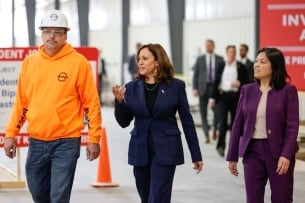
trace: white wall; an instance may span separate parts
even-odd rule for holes
[[[89,34],[90,41],[89,39],[89,46],[93,46],[98,48],[101,52],[102,57],[105,59],[106,64],[106,68],[108,79],[113,83],[120,83],[122,63],[121,60],[122,56],[121,37],[122,39],[120,30],[114,29],[113,30],[93,31],[92,30]]]
[[[191,105],[195,105],[198,103],[198,99],[193,97],[192,92],[192,77],[193,75],[192,68],[195,62],[196,58],[200,55],[204,53],[204,46],[206,38],[212,38],[215,42],[215,52],[220,55],[225,56],[225,49],[228,44],[236,45],[238,51],[239,43],[244,43],[248,44],[249,48],[249,58],[254,59],[255,32],[254,24],[255,20],[253,16],[239,18],[235,17],[203,20],[201,21],[188,21],[184,23],[184,35],[183,44],[184,48],[183,53],[184,58],[183,67],[183,74],[184,78],[188,85],[188,95],[189,101]]]
[[[215,52],[220,55],[225,56],[225,49],[227,45],[232,44],[237,46],[237,52],[240,43],[245,43],[249,45],[249,56],[253,61],[255,52],[254,48],[255,41],[254,17],[248,17],[238,18],[235,17],[231,18],[226,18],[200,21],[184,22],[184,51],[183,49],[184,56],[184,72],[187,76],[195,62],[197,56],[204,53],[204,46],[206,38],[212,38],[215,42]]]
[[[170,55],[170,43],[168,25],[166,24],[159,24],[161,25],[143,26],[133,26],[129,28],[129,48],[128,52],[130,53],[134,53],[135,51],[135,46],[136,42],[140,42],[144,44],[149,43],[157,43],[161,44],[169,55]]]

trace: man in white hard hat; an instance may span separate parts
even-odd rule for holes
[[[88,135],[89,139],[86,151],[88,160],[95,160],[99,155],[100,151],[100,147],[99,143],[101,134],[101,111],[99,98],[93,77],[90,65],[85,57],[75,51],[70,44],[66,42],[67,37],[67,33],[70,29],[65,15],[60,10],[50,10],[44,17],[39,28],[42,32],[41,36],[43,43],[39,48],[37,53],[28,57],[23,61],[21,71],[19,76],[16,99],[10,119],[6,129],[6,137],[4,145],[4,149],[7,156],[12,159],[16,154],[16,137],[25,121],[28,121],[27,131],[30,137],[26,165],[26,177],[29,190],[35,203],[47,203],[54,202],[68,203],[70,199],[76,165],[80,154],[80,141],[81,131],[84,127],[83,119],[85,115],[88,117],[89,127]]]

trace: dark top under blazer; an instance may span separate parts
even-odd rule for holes
[[[295,87],[287,83],[282,89],[271,89],[268,93],[266,111],[266,131],[268,139],[268,146],[273,157],[277,159],[281,156],[283,156],[290,160],[293,158],[298,149],[298,146],[296,140],[298,135],[299,121],[299,105],[297,91]],[[234,123],[233,124],[227,157],[227,161],[238,161],[238,156],[243,157],[247,149],[249,143],[253,135],[256,121],[256,114],[261,95],[260,86],[256,82],[251,84],[248,84],[242,87],[238,106]]]
[[[126,84],[126,92],[124,98],[124,102],[120,104],[116,101],[115,104],[115,116],[117,121],[121,127],[127,127],[134,118],[134,127],[131,132],[128,155],[128,164],[140,166],[148,164],[148,158],[149,154],[147,145],[149,132],[151,133],[153,146],[156,159],[159,164],[170,165],[184,164],[184,158],[181,133],[178,127],[176,116],[177,111],[178,111],[187,143],[190,150],[191,156],[193,162],[201,161],[202,157],[193,119],[189,111],[189,106],[185,89],[185,84],[182,80],[174,79],[171,84],[161,84],[159,88],[158,93],[152,113],[151,115],[147,108],[145,99],[144,80],[138,80],[132,81]]]
[[[238,95],[240,91],[240,89],[244,84],[245,84],[250,82],[249,75],[248,71],[245,65],[238,61],[236,61],[237,69],[237,79],[240,83],[240,87],[238,89]],[[213,86],[212,98],[216,100],[216,102],[218,101],[219,97],[219,86],[221,82],[222,76],[226,64],[227,63],[223,61],[219,68],[218,68],[215,76],[215,80]]]
[[[205,94],[207,83],[207,78],[208,70],[207,63],[206,54],[197,58],[196,62],[193,68],[194,71],[193,76],[193,82],[192,80],[193,85],[193,89],[197,89],[200,96],[202,96]],[[223,59],[221,56],[217,55],[215,55],[215,61],[214,72],[214,76],[216,76],[216,74],[218,67],[222,64],[223,60]]]

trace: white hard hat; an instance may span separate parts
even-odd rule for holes
[[[41,23],[39,27],[39,29],[41,29],[45,27],[57,27],[66,28],[69,32],[70,28],[68,26],[68,22],[66,17],[62,11],[58,10],[51,10],[49,11],[48,11],[41,21]]]

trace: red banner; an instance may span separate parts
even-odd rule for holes
[[[0,61],[21,61],[28,56],[37,52],[38,51],[38,47],[14,47],[10,48],[0,48]],[[93,60],[91,61],[97,60],[99,56],[99,52],[97,48],[93,47],[74,47],[78,52],[82,54],[90,61]]]
[[[305,90],[305,0],[261,0],[260,2],[259,29],[260,47],[275,47],[281,50],[284,54],[288,72],[292,79],[292,83],[300,90]]]

